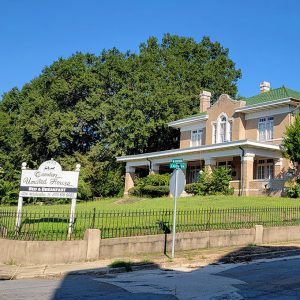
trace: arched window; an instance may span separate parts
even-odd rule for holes
[[[213,134],[212,139],[213,143],[221,143],[228,142],[232,140],[232,121],[227,118],[226,114],[221,114],[217,120],[217,121],[212,123],[213,128],[212,133]]]
[[[219,136],[219,142],[222,143],[228,140],[226,138],[227,129],[226,131],[227,127],[227,118],[224,116],[223,115],[220,119],[219,125],[220,123],[219,129],[220,127]]]

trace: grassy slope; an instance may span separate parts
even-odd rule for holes
[[[300,199],[295,199],[272,197],[249,197],[227,196],[194,196],[196,197],[181,198],[178,200],[177,205],[178,209],[216,208],[227,208],[250,207],[300,207]],[[123,211],[142,210],[173,209],[173,198],[156,198],[152,199],[148,198],[133,198],[123,199],[111,198],[109,199],[104,199],[96,201],[77,203],[77,212],[82,211],[92,211],[94,207],[98,211]],[[24,206],[24,211],[33,212],[43,211],[58,212],[68,212],[70,209],[70,204],[66,204],[64,205],[44,205],[40,206],[34,205],[30,205]],[[0,207],[1,209],[8,210],[15,210],[17,207]]]

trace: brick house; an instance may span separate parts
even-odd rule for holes
[[[180,148],[170,150],[119,157],[117,161],[126,163],[125,188],[125,196],[134,184],[135,172],[139,169],[145,169],[151,173],[157,173],[167,168],[172,159],[181,158],[187,163],[186,176],[186,183],[195,182],[198,178],[200,170],[207,166],[209,170],[217,166],[231,167],[232,177],[231,186],[235,189],[235,194],[244,195],[259,195],[267,192],[273,195],[282,195],[284,191],[284,184],[290,175],[293,167],[290,161],[282,157],[280,145],[286,130],[293,120],[292,112],[300,103],[300,93],[287,88],[283,86],[276,89],[270,89],[270,83],[265,81],[260,84],[260,93],[245,100],[234,100],[224,93],[211,107],[211,92],[203,91],[200,95],[200,112],[189,117],[171,122],[169,126],[180,130]]]

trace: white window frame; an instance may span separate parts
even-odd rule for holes
[[[191,144],[190,142],[191,147],[201,146],[203,141],[203,129],[193,129],[195,130],[191,130]]]
[[[265,117],[259,118],[258,123],[258,141],[265,141],[272,140],[274,135],[274,117],[272,116],[268,116],[270,117]]]
[[[228,117],[225,113],[221,113],[217,119],[217,121],[211,123],[212,127],[212,144],[229,142],[232,141],[232,126],[233,122],[232,118],[228,118]]]
[[[272,179],[274,176],[274,163],[273,159],[266,159],[262,160],[258,160],[257,163],[257,169],[256,176],[257,174],[257,179],[263,180]]]

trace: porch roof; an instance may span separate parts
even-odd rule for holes
[[[255,141],[247,140],[238,140],[240,141],[235,141],[216,144],[197,146],[188,148],[176,149],[146,153],[141,154],[118,157],[116,161],[123,162],[131,162],[150,159],[157,159],[171,157],[176,157],[179,155],[185,155],[205,153],[212,153],[216,151],[228,150],[240,147],[253,148],[275,152],[278,152],[278,156],[282,156],[281,155],[280,145],[273,145]]]

